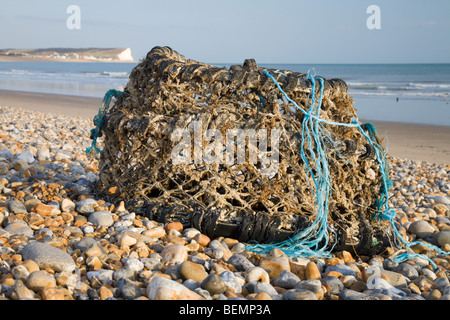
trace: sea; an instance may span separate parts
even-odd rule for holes
[[[344,80],[347,84],[360,120],[385,121],[450,126],[450,64],[258,64],[263,67],[306,73],[327,78],[339,78]],[[139,63],[110,63],[82,62],[76,63],[54,62],[0,62],[0,89],[31,92],[101,98],[110,89],[121,90],[127,84],[131,70]],[[230,63],[211,63],[220,67],[230,67]]]

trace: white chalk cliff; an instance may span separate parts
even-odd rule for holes
[[[117,55],[117,59],[121,61],[134,61],[134,60],[131,54],[131,50],[130,48],[126,48],[124,51]]]

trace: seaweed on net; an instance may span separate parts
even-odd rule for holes
[[[371,126],[338,126],[334,123],[357,124],[357,115],[346,84],[342,79],[326,79],[292,71],[260,68],[253,59],[246,59],[242,66],[217,67],[189,59],[168,47],[154,47],[143,61],[132,70],[128,84],[101,121],[105,144],[100,159],[100,179],[104,191],[115,185],[121,191],[115,195],[108,195],[110,201],[124,197],[129,208],[161,222],[180,221],[186,226],[193,226],[211,237],[228,236],[246,242],[267,243],[280,242],[310,231],[306,242],[309,250],[326,252],[330,249],[345,249],[364,255],[380,253],[389,245],[391,223],[373,218],[385,200],[379,198],[384,191],[385,177],[376,156],[384,152],[382,145],[368,143]],[[233,130],[243,133],[266,132],[268,138],[265,155],[279,154],[276,169],[270,174],[265,173],[267,163],[260,153],[252,162],[251,139],[261,142],[262,137],[249,135],[230,141],[225,138]],[[328,192],[322,204],[327,214],[319,214],[317,188],[327,187]],[[173,137],[177,129],[187,133],[193,144],[179,150],[181,136]],[[323,170],[327,170],[327,180],[318,185],[316,179]],[[243,146],[245,151],[244,162],[233,158]],[[174,154],[188,160],[180,163],[174,161]],[[279,131],[278,144],[274,146],[273,134]],[[206,137],[208,131],[221,134]],[[326,163],[320,162],[319,153],[326,159]],[[222,152],[214,146],[224,146]],[[315,131],[321,138],[310,135]],[[319,101],[313,99],[320,93]],[[215,161],[207,161],[212,155]]]

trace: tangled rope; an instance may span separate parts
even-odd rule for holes
[[[321,122],[332,125],[358,128],[370,144],[374,146],[377,160],[379,164],[382,177],[381,195],[374,205],[377,210],[372,217],[376,220],[388,220],[394,232],[396,247],[400,249],[419,244],[427,247],[441,255],[446,255],[450,254],[431,244],[421,241],[415,241],[410,243],[403,238],[394,222],[396,214],[395,210],[390,208],[388,203],[389,195],[389,190],[392,185],[389,175],[386,157],[388,151],[384,152],[379,143],[379,139],[374,125],[370,123],[360,124],[355,119],[350,123],[342,123],[326,121],[320,118],[320,107],[322,103],[323,87],[323,79],[309,76],[312,86],[312,94],[310,107],[307,112],[302,108],[286,94],[272,75],[265,71],[264,73],[272,80],[286,99],[305,115],[303,120],[301,154],[303,160],[306,164],[307,172],[314,182],[313,188],[316,195],[316,218],[312,225],[284,241],[271,244],[248,244],[247,249],[254,252],[267,253],[276,248],[291,256],[313,257],[331,257],[332,248],[327,248],[329,240],[327,230],[333,232],[328,226],[328,202],[332,191],[329,171],[329,167],[324,149],[324,142],[331,138],[321,126]],[[421,254],[401,251],[394,256],[393,261],[398,263],[418,257],[427,260],[436,268],[436,264],[429,258]],[[308,150],[314,160],[311,166],[305,153],[304,142],[308,142]],[[320,84],[319,96],[316,105],[315,92],[316,79]]]
[[[340,123],[328,121],[320,118],[320,108],[322,104],[323,89],[324,85],[322,77],[315,78],[311,75],[308,77],[312,86],[311,93],[307,100],[311,100],[308,111],[305,110],[289,97],[271,74],[265,71],[265,75],[271,79],[285,98],[299,110],[305,114],[302,125],[302,142],[300,151],[302,159],[306,165],[306,170],[309,177],[313,180],[314,184],[309,186],[315,191],[316,198],[316,217],[313,223],[305,229],[298,232],[293,236],[286,240],[275,244],[250,244],[247,246],[248,250],[261,253],[269,253],[273,248],[277,248],[291,256],[303,256],[330,257],[333,247],[327,249],[329,241],[328,232],[334,233],[328,226],[328,205],[332,190],[331,185],[329,165],[325,151],[325,141],[332,139],[321,125],[323,123],[331,125],[359,128],[370,144],[375,146],[376,153],[378,162],[383,173],[383,190],[385,194],[379,201],[380,205],[387,204],[388,194],[388,178],[386,177],[385,162],[385,154],[381,156],[379,150],[380,146],[372,141],[360,124],[355,120],[351,123]],[[316,80],[320,83],[319,96],[316,103],[315,93],[316,91]],[[308,152],[314,161],[313,164],[309,162],[306,152]],[[305,141],[307,141],[308,150],[305,151]]]
[[[113,97],[118,98],[123,96],[123,92],[114,89],[110,89],[105,95],[102,102],[102,106],[99,109],[98,114],[94,116],[93,122],[95,126],[95,128],[91,130],[91,135],[92,143],[91,147],[87,148],[85,152],[92,155],[94,154],[101,153],[101,149],[96,146],[97,139],[103,135],[102,130],[104,123],[105,117],[108,111],[110,103]]]

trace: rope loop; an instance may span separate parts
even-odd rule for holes
[[[103,135],[102,129],[104,124],[104,120],[108,110],[111,101],[114,96],[117,99],[123,96],[123,92],[114,89],[110,89],[112,90],[107,91],[102,101],[102,105],[99,109],[98,114],[94,116],[93,122],[96,127],[89,132],[91,132],[90,137],[93,141],[91,147],[87,148],[85,152],[90,155],[94,155],[101,152],[101,148],[100,150],[96,145],[97,139]]]

